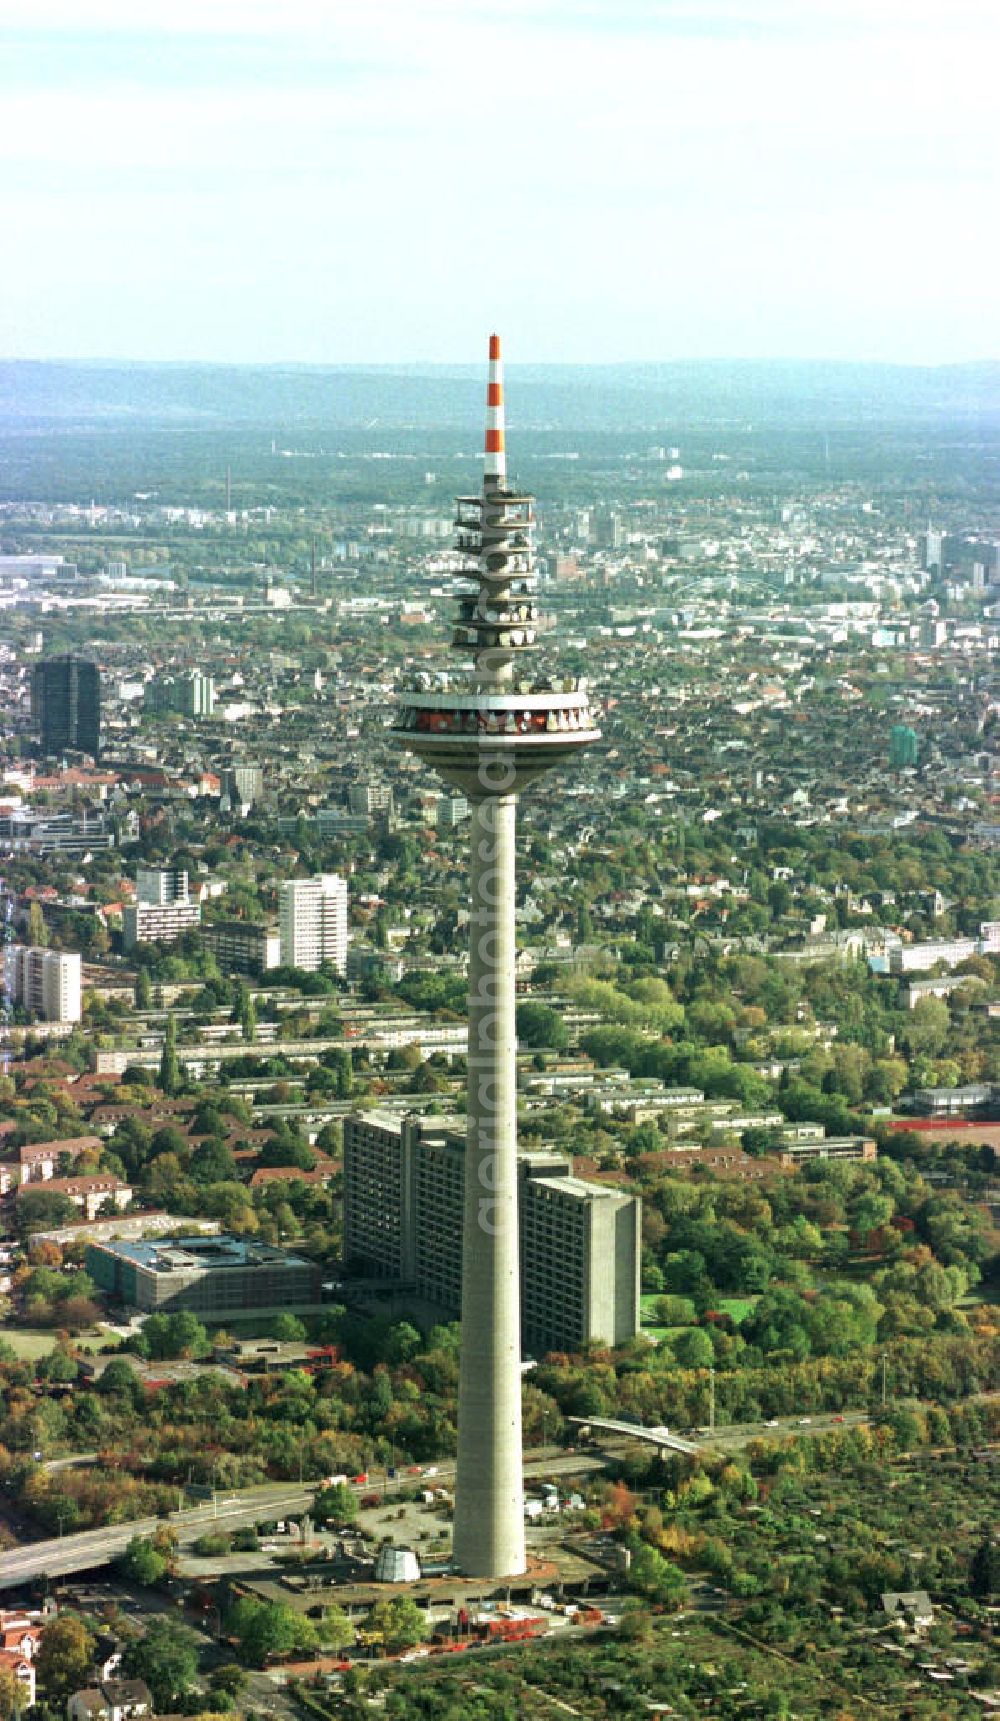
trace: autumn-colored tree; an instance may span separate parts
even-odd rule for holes
[[[637,1499],[624,1483],[618,1482],[611,1485],[603,1506],[602,1515],[604,1526],[609,1529],[622,1528],[630,1523],[636,1511]]]
[[[95,1640],[81,1620],[70,1614],[61,1614],[42,1630],[36,1666],[39,1685],[47,1698],[61,1699],[87,1684],[91,1669]]]

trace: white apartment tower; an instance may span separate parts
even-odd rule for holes
[[[44,948],[12,945],[4,951],[5,986],[10,999],[47,1021],[59,1023],[80,1022],[82,1010],[82,963],[80,954],[52,951]]]
[[[188,873],[184,869],[139,867],[137,871],[135,904],[126,906],[123,912],[123,945],[127,954],[143,943],[173,944],[185,933],[198,926],[201,920],[201,905],[190,898]]]
[[[136,901],[142,905],[161,907],[176,903],[186,904],[189,899],[189,877],[186,870],[173,868],[149,868],[141,866],[137,869],[136,886]]]
[[[340,975],[346,971],[348,890],[346,880],[338,874],[322,874],[308,879],[285,881],[281,887],[279,905],[281,964],[309,971],[319,969],[323,963],[330,963]]]

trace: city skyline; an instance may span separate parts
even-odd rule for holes
[[[944,21],[932,5],[792,6],[785,0],[755,0],[735,11],[719,3],[569,7],[555,0],[506,7],[502,23],[488,8],[445,0],[341,6],[325,14],[296,0],[279,14],[262,4],[147,7],[141,22],[118,0],[78,8],[13,0],[0,27],[4,227],[14,252],[33,261],[3,283],[4,356],[338,363],[455,362],[474,349],[483,319],[503,328],[522,361],[814,358],[933,363],[988,358],[997,351],[989,267],[956,272],[951,247],[929,236],[981,229],[997,187],[990,76],[997,22],[980,0],[961,0]],[[498,257],[477,140],[492,102],[503,141],[503,196],[520,208],[522,244]]]

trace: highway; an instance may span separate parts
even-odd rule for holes
[[[150,1518],[40,1541],[5,1551],[0,1557],[0,1590],[9,1589],[46,1577],[60,1577],[108,1564],[124,1551],[134,1536],[149,1536],[165,1521],[183,1543],[212,1528],[235,1529],[265,1519],[276,1519],[305,1512],[311,1505],[317,1482],[300,1484],[277,1483],[217,1496],[216,1501],[171,1514],[168,1520]],[[549,1457],[531,1459],[525,1466],[525,1476],[557,1476],[604,1468],[602,1457],[590,1454],[568,1455],[560,1450]],[[420,1487],[422,1478],[409,1472],[391,1479],[375,1475],[366,1484],[354,1486],[354,1493],[388,1495]],[[437,1465],[425,1484],[439,1486],[454,1481],[454,1464]]]
[[[124,1551],[132,1537],[151,1535],[161,1522],[168,1522],[183,1544],[210,1528],[236,1529],[258,1521],[302,1514],[310,1507],[317,1482],[270,1484],[217,1496],[216,1501],[172,1513],[167,1521],[150,1518],[31,1543],[0,1554],[0,1592],[45,1577],[60,1577],[109,1563]],[[653,1435],[656,1446],[695,1453],[737,1449],[761,1438],[802,1437],[868,1423],[866,1411],[846,1411],[842,1416],[829,1413],[701,1430],[684,1440],[664,1439],[665,1430],[634,1430],[625,1424],[605,1423],[603,1447],[608,1452],[619,1451]],[[575,1475],[605,1468],[606,1458],[599,1449],[567,1453],[563,1448],[547,1448],[548,1455],[535,1454],[524,1463],[524,1478]],[[366,1484],[353,1485],[355,1494],[390,1495],[426,1484],[440,1486],[454,1481],[455,1464],[441,1463],[423,1477],[408,1471],[391,1479],[374,1472]],[[79,1458],[51,1461],[50,1469],[83,1461]],[[601,1426],[601,1419],[586,1419],[596,1432]]]

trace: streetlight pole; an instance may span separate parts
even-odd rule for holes
[[[882,1375],[881,1382],[881,1401],[882,1409],[885,1410],[887,1403],[887,1353],[883,1351],[880,1358]]]
[[[709,1366],[709,1426],[710,1432],[714,1433],[715,1429],[715,1371],[714,1366]]]

